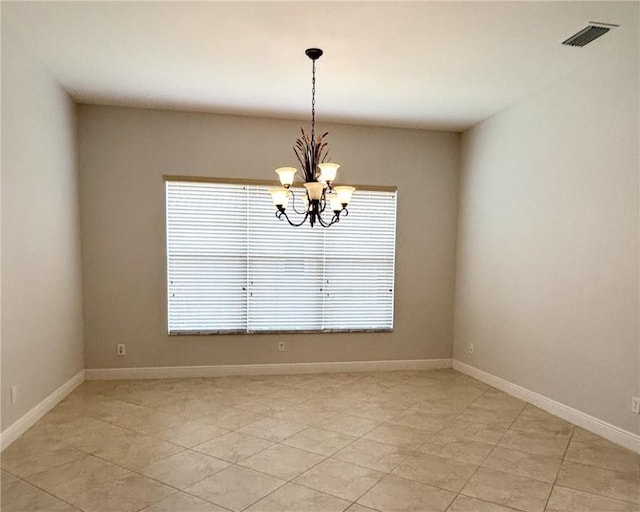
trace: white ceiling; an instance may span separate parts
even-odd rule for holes
[[[317,119],[391,126],[464,130],[558,78],[582,66],[595,65],[610,54],[638,41],[638,3],[632,2],[172,2],[3,2],[2,24],[16,34],[78,102],[301,118],[310,116],[311,63],[304,54],[306,47],[322,47],[326,53],[317,63]],[[584,48],[569,48],[559,43],[585,26],[590,20],[622,25]]]

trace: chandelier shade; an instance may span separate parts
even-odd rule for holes
[[[320,170],[320,174],[319,181],[329,184],[335,180],[340,164],[332,163],[319,163],[318,166]]]
[[[323,141],[328,132],[316,137],[315,120],[316,61],[324,53],[321,49],[311,48],[304,51],[312,61],[312,111],[310,136],[301,128],[301,137],[296,140],[293,150],[301,167],[304,189],[303,195],[300,199],[302,210],[296,209],[296,198],[292,188],[298,171],[295,167],[281,167],[275,170],[283,188],[273,188],[269,190],[276,209],[276,217],[281,220],[286,220],[293,226],[301,226],[308,220],[311,228],[317,223],[324,227],[328,227],[338,222],[342,216],[348,215],[347,207],[356,188],[349,186],[333,187],[340,164],[328,161],[328,143]],[[286,211],[291,201],[293,212],[298,216],[297,221]]]
[[[290,167],[282,167],[275,170],[278,175],[281,183],[285,188],[289,188],[294,182],[296,173],[297,173],[297,169]]]

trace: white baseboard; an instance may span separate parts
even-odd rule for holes
[[[10,445],[60,402],[85,380],[85,371],[83,369],[58,388],[11,425],[4,431],[0,435],[0,451],[2,451]]]
[[[216,377],[240,375],[278,375],[328,373],[383,371],[416,370],[451,368],[451,359],[422,359],[418,360],[363,361],[347,362],[292,363],[278,364],[223,365],[213,366],[193,366],[159,367],[90,369],[85,370],[87,380],[151,379],[170,378]]]
[[[520,399],[528,402],[548,412],[628,449],[640,454],[640,436],[573,408],[518,385],[456,360],[452,360],[452,368]]]

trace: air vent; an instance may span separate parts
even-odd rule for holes
[[[562,44],[565,45],[577,47],[582,47],[586,45],[608,32],[612,27],[616,27],[618,25],[596,24],[590,23],[588,26],[572,36],[565,40]]]

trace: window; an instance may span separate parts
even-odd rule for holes
[[[278,221],[266,185],[166,180],[168,311],[168,334],[188,334],[317,331],[391,330],[393,326],[396,192],[356,190],[349,206],[349,215],[328,229],[317,226],[292,227],[285,221]]]

